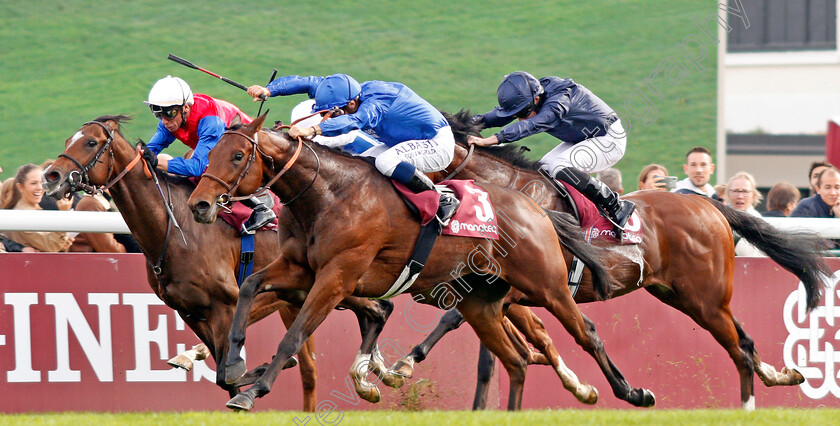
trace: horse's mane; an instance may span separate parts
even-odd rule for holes
[[[467,137],[471,135],[476,136],[480,136],[480,132],[484,127],[480,124],[472,121],[473,115],[469,109],[462,109],[453,115],[447,112],[441,111],[449,123],[455,137],[456,142],[464,148],[468,148]],[[525,157],[520,146],[511,144],[488,147],[476,147],[477,152],[484,153],[516,167],[533,170],[537,170],[540,164]]]
[[[129,121],[133,119],[133,117],[125,114],[121,114],[117,115],[105,115],[97,117],[92,121],[103,123],[109,121],[114,121],[117,125],[117,132],[121,132],[121,124],[125,122]]]

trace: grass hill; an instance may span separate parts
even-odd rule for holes
[[[32,0],[24,2],[0,1],[0,154],[1,178],[12,176],[19,165],[55,157],[63,150],[63,143],[82,123],[100,115],[126,113],[137,117],[123,129],[127,138],[150,138],[156,121],[143,104],[154,81],[168,74],[182,76],[198,92],[226,99],[255,114],[257,107],[243,92],[209,76],[165,59],[170,52],[243,84],[265,83],[276,66],[280,74],[323,75],[344,71],[361,81],[375,79],[404,82],[440,109],[454,112],[464,107],[482,113],[495,105],[495,90],[505,73],[524,69],[537,76],[554,75],[569,77],[591,89],[631,123],[628,152],[620,164],[627,190],[635,189],[637,174],[646,163],[661,162],[680,177],[684,153],[694,145],[715,146],[716,88],[716,52],[710,42],[704,59],[696,62],[703,71],[687,62],[679,47],[685,38],[702,34],[690,19],[716,12],[716,2],[689,0],[634,0],[514,2],[493,0],[446,2],[426,0],[396,0],[244,3],[213,0],[194,2],[75,0],[71,2]],[[290,110],[303,96],[270,99],[270,120],[287,120]],[[537,159],[558,142],[542,134],[525,141]],[[661,66],[672,67],[668,83],[656,79],[657,96],[643,80]],[[178,156],[186,147],[174,143],[169,152]],[[689,51],[698,56],[702,49],[689,45]]]

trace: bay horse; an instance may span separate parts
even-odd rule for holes
[[[108,184],[113,199],[129,228],[141,247],[147,262],[147,279],[153,291],[166,305],[175,310],[206,347],[199,345],[188,352],[194,358],[206,351],[212,355],[217,365],[216,383],[234,396],[247,380],[232,387],[223,380],[221,365],[227,350],[227,336],[239,291],[235,280],[241,248],[237,230],[221,221],[212,225],[197,224],[192,219],[185,202],[195,186],[188,179],[157,171],[156,175],[162,184],[161,191],[144,171],[145,163],[139,159],[139,153],[122,135],[120,125],[131,118],[124,115],[105,115],[85,124],[65,142],[65,150],[44,174],[43,185],[48,194],[54,197],[63,197],[77,184],[90,190]],[[391,303],[352,298],[348,307],[354,310],[364,330],[373,330],[377,335],[392,309]],[[299,360],[303,387],[305,411],[314,411],[316,404],[316,370],[313,341],[308,341],[300,347]],[[254,323],[277,310],[288,328],[298,313],[298,307],[281,300],[271,293],[258,297],[248,315],[248,323]],[[282,243],[277,232],[262,231],[255,234],[254,266],[258,269],[268,265],[280,252]],[[182,227],[186,246],[168,214],[164,203],[168,204],[177,223]],[[177,364],[179,356],[169,362]]]
[[[636,211],[642,223],[643,239],[640,247],[641,263],[621,253],[630,250],[595,240],[594,244],[609,248],[613,252],[602,260],[614,278],[609,298],[616,298],[642,287],[660,301],[684,313],[709,332],[728,353],[739,372],[742,408],[754,410],[753,370],[766,386],[797,385],[804,381],[802,373],[784,366],[779,372],[772,365],[762,362],[752,340],[728,308],[734,283],[734,255],[733,230],[765,253],[774,261],[800,279],[805,288],[808,310],[814,310],[821,297],[821,276],[833,275],[819,255],[826,245],[823,239],[810,234],[779,231],[761,219],[733,209],[707,197],[656,191],[639,191],[623,196],[637,204]],[[476,149],[455,177],[491,183],[510,188],[521,188],[543,178],[538,172],[540,164],[526,159],[515,145]],[[464,322],[458,311],[451,311],[442,317],[438,328],[421,344],[391,368],[410,378],[414,363],[423,360],[433,345],[447,332],[455,329]],[[468,153],[466,136],[480,134],[480,127],[470,123],[471,113],[463,110],[454,116],[447,114],[458,144],[451,169],[461,166]],[[542,323],[529,309],[509,310],[508,317],[526,334],[543,335]],[[537,200],[545,209],[569,212],[574,211],[569,199],[551,189],[552,185],[543,179],[545,189]],[[478,386],[474,408],[481,408],[481,402],[485,400],[493,365],[490,353],[481,353]],[[585,274],[574,300],[578,303],[596,302],[589,275]]]
[[[403,269],[419,233],[419,224],[386,178],[366,162],[314,144],[291,140],[285,132],[262,129],[264,114],[249,125],[234,127],[224,134],[209,155],[209,166],[188,202],[198,222],[213,222],[218,211],[217,202],[256,192],[263,184],[288,203],[282,214],[293,218],[284,230],[306,245],[283,251],[273,263],[244,280],[229,336],[229,352],[225,362],[225,381],[234,382],[247,371],[239,352],[245,340],[247,313],[256,295],[275,291],[281,299],[289,299],[303,291],[308,293],[297,318],[284,336],[269,367],[255,383],[225,404],[235,410],[251,410],[256,400],[269,392],[285,360],[294,354],[337,304],[347,296],[378,297],[384,295]],[[630,387],[606,354],[594,328],[587,326],[563,281],[567,272],[558,235],[567,223],[561,215],[549,216],[540,208],[527,202],[521,193],[482,183],[481,188],[497,206],[504,206],[503,214],[510,229],[500,225],[514,241],[506,247],[483,238],[439,237],[421,274],[406,292],[423,296],[424,303],[441,303],[434,291],[437,283],[449,283],[453,276],[462,277],[469,292],[456,304],[486,347],[498,357],[509,373],[511,386],[507,409],[520,409],[527,356],[510,339],[502,321],[504,296],[513,285],[535,304],[547,308],[597,362],[610,382],[625,386],[625,399],[638,406],[651,406],[655,400],[649,390]],[[607,291],[608,283],[603,269],[593,263],[593,285],[597,294]],[[591,259],[597,249],[579,239],[565,242]]]

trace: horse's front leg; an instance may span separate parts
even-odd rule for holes
[[[297,317],[281,341],[278,350],[265,373],[247,390],[240,393],[225,405],[233,410],[250,410],[253,406],[256,398],[261,397],[269,392],[282,367],[291,356],[299,352],[304,343],[332,310],[345,298],[351,294],[364,270],[359,265],[365,262],[358,262],[361,257],[358,252],[346,251],[339,256],[334,256],[328,264],[316,272],[316,279]],[[277,290],[294,289],[299,287],[295,284],[281,284]],[[233,342],[233,329],[230,336]],[[267,269],[272,269],[270,265]]]
[[[396,362],[391,368],[392,373],[409,379],[413,375],[415,363],[419,363],[423,361],[431,350],[440,340],[446,334],[460,327],[466,321],[458,310],[453,308],[446,312],[441,318],[437,326],[425,340],[413,348],[411,352]]]
[[[362,337],[360,349],[350,369],[350,376],[354,382],[355,390],[360,397],[371,403],[379,403],[381,394],[377,386],[366,379],[368,372],[372,372],[384,383],[388,386],[398,388],[404,384],[404,378],[389,372],[376,342],[388,318],[393,310],[393,303],[386,300],[374,300],[352,297],[346,298],[340,305],[351,309],[357,317]]]
[[[229,384],[235,384],[247,371],[245,362],[241,355],[245,340],[245,331],[249,321],[249,315],[256,296],[267,291],[274,291],[280,281],[286,283],[286,287],[295,288],[306,285],[308,276],[307,271],[290,261],[282,255],[280,257],[263,269],[249,276],[243,283],[240,290],[228,337],[228,353],[224,363],[224,381]]]

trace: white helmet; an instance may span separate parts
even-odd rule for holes
[[[143,102],[147,105],[153,105],[163,107],[178,105],[192,105],[194,102],[193,94],[188,84],[180,78],[168,75],[157,81],[152,88],[149,93],[148,101]]]

